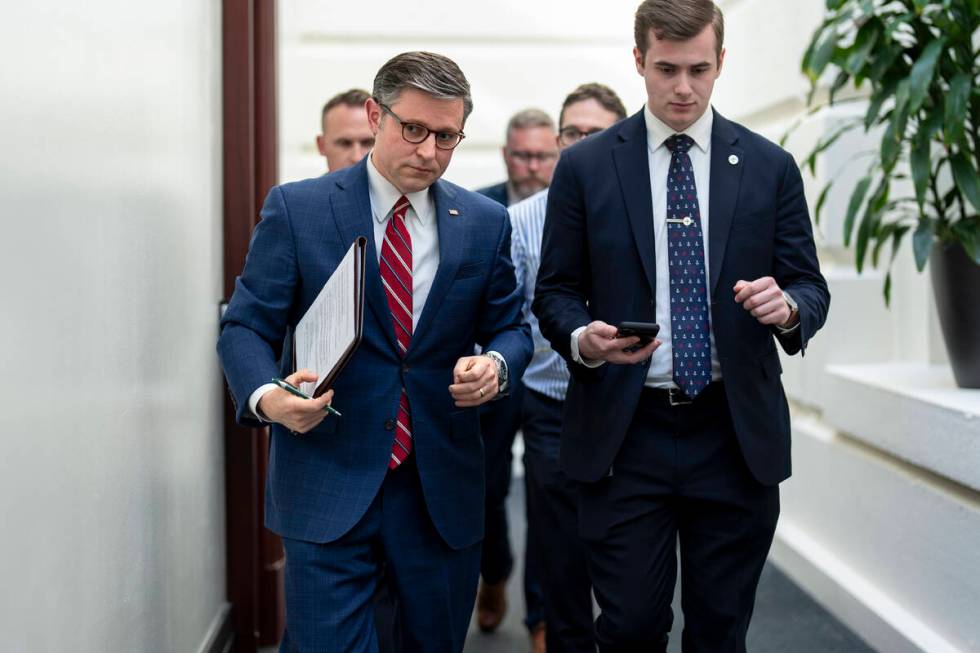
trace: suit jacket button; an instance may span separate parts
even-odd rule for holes
[[[390,431],[394,430],[395,426],[395,420],[391,419],[389,419],[385,421],[384,426],[385,430]]]

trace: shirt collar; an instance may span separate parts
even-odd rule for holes
[[[370,200],[375,219],[380,223],[387,219],[402,193],[378,171],[373,162],[373,149],[367,163],[367,170]],[[410,203],[414,213],[422,226],[426,226],[433,215],[434,209],[431,197],[428,188],[417,192],[405,194]]]
[[[681,133],[690,136],[698,147],[706,154],[709,150],[710,142],[713,125],[713,108],[709,107],[701,117]],[[648,138],[648,143],[652,151],[662,146],[666,140],[677,132],[663,122],[650,111],[649,106],[644,105],[644,115]]]

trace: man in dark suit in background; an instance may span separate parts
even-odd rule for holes
[[[547,187],[550,181],[558,155],[555,123],[547,113],[537,108],[529,108],[518,112],[509,119],[506,129],[506,140],[502,153],[507,173],[506,181],[476,190],[507,207]]]
[[[509,395],[481,410],[481,428],[485,442],[487,490],[486,499],[486,532],[481,562],[481,582],[477,602],[477,624],[483,632],[494,632],[502,621],[507,610],[506,585],[513,568],[514,559],[510,544],[506,501],[511,481],[512,448],[520,423],[523,389],[520,379],[512,379]],[[529,108],[516,113],[509,119],[506,131],[506,143],[502,149],[508,180],[476,191],[508,207],[548,187],[558,154],[555,124],[547,113],[539,109]],[[525,538],[524,590],[526,613],[525,622],[530,634],[534,653],[542,652],[544,645],[544,609],[537,569],[539,556],[534,542]]]
[[[392,58],[378,71],[366,110],[376,142],[371,154],[355,166],[317,178],[272,188],[253,236],[245,266],[223,319],[218,350],[242,422],[273,422],[266,500],[267,527],[282,536],[286,553],[286,630],[282,651],[338,650],[377,653],[372,599],[383,564],[398,598],[404,651],[461,652],[476,592],[483,525],[483,451],[476,408],[506,390],[510,373],[519,378],[532,352],[528,328],[522,322],[510,251],[510,223],[504,207],[442,180],[472,107],[468,83],[456,64],[441,55],[412,51]],[[289,374],[290,382],[314,381],[327,370],[291,372],[290,333],[357,238],[368,241],[362,342],[329,391],[316,400],[299,399],[268,383],[273,376]],[[324,408],[332,400],[344,417],[325,417]],[[471,356],[475,343],[485,354]]]
[[[572,377],[565,405],[560,459],[565,473],[582,483],[579,518],[600,615],[595,626],[601,652],[665,650],[672,619],[671,600],[676,579],[675,547],[680,540],[684,651],[743,651],[757,584],[772,540],[779,511],[778,483],[790,475],[790,425],[776,342],[789,354],[801,353],[826,318],[830,297],[818,265],[800,173],[791,156],[771,142],[714,112],[709,100],[724,59],[722,14],[710,0],[645,0],[636,11],[634,58],[649,97],[642,112],[562,153],[550,187],[540,271],[533,308],[544,335],[569,364]],[[658,322],[661,336],[632,352],[639,338],[616,336],[621,321]]]

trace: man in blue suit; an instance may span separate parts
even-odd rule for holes
[[[799,170],[790,155],[762,137],[726,119],[710,107],[710,96],[724,59],[722,14],[710,0],[645,0],[636,11],[634,58],[647,90],[647,104],[641,112],[563,152],[551,183],[534,309],[543,334],[568,363],[573,378],[566,396],[560,456],[564,472],[581,483],[579,525],[600,614],[595,627],[601,653],[665,650],[672,621],[671,601],[676,579],[675,546],[680,542],[684,651],[743,651],[757,584],[774,532],[779,510],[778,483],[790,475],[790,423],[776,342],[789,354],[801,353],[826,318],[830,296],[819,269]],[[622,321],[658,322],[661,335],[642,347],[638,337],[617,335]]]
[[[377,651],[371,601],[383,563],[397,596],[405,651],[461,652],[476,591],[483,524],[483,452],[477,408],[507,389],[509,376],[520,376],[531,354],[530,334],[521,319],[510,250],[510,227],[506,210],[496,203],[439,179],[450,161],[472,107],[468,83],[456,64],[441,55],[412,51],[392,58],[378,72],[366,111],[377,141],[370,155],[355,166],[322,177],[272,188],[255,231],[246,263],[222,323],[218,349],[241,422],[273,422],[266,504],[267,527],[283,537],[286,559],[286,629],[282,651]],[[363,340],[330,391],[315,400],[298,399],[267,382],[291,371],[290,334],[352,243],[361,236],[368,240]],[[300,370],[287,378],[294,383],[315,380],[319,371]],[[325,417],[324,406],[332,402],[344,417]],[[476,343],[486,354],[470,356]]]

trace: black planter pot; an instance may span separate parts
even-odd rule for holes
[[[940,321],[949,358],[957,385],[962,388],[980,389],[980,267],[969,258],[959,244],[939,245],[933,250],[930,261],[931,279]]]

